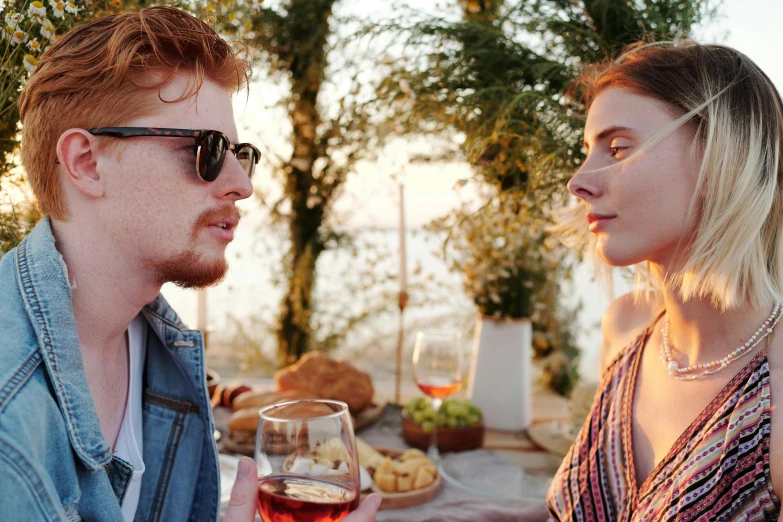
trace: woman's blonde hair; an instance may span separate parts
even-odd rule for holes
[[[696,190],[691,202],[690,215],[696,217],[697,229],[689,244],[681,246],[683,260],[676,273],[650,275],[649,263],[636,267],[637,297],[643,297],[652,284],[678,289],[682,299],[707,298],[721,311],[744,306],[760,308],[783,294],[783,173],[780,159],[783,142],[783,103],[773,83],[755,63],[737,50],[722,45],[702,45],[688,41],[677,44],[638,44],[630,48],[616,61],[587,68],[571,91],[582,97],[587,108],[601,91],[612,86],[654,98],[668,105],[680,116],[666,132],[677,126],[692,125],[696,132],[692,151],[702,155]],[[644,147],[651,147],[660,140],[660,136]],[[580,230],[586,235],[582,216]],[[562,229],[574,229],[564,223]]]

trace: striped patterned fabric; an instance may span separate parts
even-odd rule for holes
[[[595,522],[722,521],[775,521],[780,514],[780,501],[773,491],[769,472],[770,412],[769,367],[765,352],[759,353],[723,390],[683,434],[638,491],[631,467],[631,399],[642,350],[653,328],[649,328],[611,363],[604,375],[590,414],[555,476],[547,496],[550,520]]]

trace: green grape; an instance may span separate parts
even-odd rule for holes
[[[461,405],[455,402],[454,402],[447,405],[446,410],[447,414],[452,417],[457,417],[461,416],[465,413],[467,413],[466,409]]]
[[[421,426],[423,431],[426,433],[431,433],[433,428],[433,424],[432,421],[427,420],[423,422]]]
[[[466,421],[469,426],[478,424],[480,421],[480,416],[472,413],[467,415]]]
[[[468,426],[468,422],[463,418],[458,418],[460,419],[456,419],[456,423],[457,427],[466,427]]]
[[[444,427],[448,425],[448,417],[442,413],[439,413],[436,418],[437,424],[437,426],[442,427]]]
[[[447,423],[448,427],[453,428],[458,427],[459,423],[459,420],[453,417],[447,419]]]

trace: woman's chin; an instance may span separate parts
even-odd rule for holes
[[[606,248],[606,245],[601,245],[599,244],[596,249],[596,254],[599,259],[606,264],[615,267],[625,267],[638,264],[647,260],[645,256],[640,255],[636,252],[632,252],[621,249]]]

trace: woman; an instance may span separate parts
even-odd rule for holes
[[[634,294],[621,297],[611,304],[603,318],[602,378],[591,412],[554,479],[547,498],[553,520],[608,521],[740,521],[778,520],[783,482],[783,413],[775,410],[783,398],[783,335],[772,335],[783,311],[777,301],[783,293],[783,103],[769,78],[747,57],[728,47],[688,42],[671,47],[656,45],[636,47],[616,62],[587,72],[582,83],[588,114],[584,136],[587,158],[569,183],[569,190],[586,205],[588,228],[600,260],[611,266],[640,266],[648,281]]]

